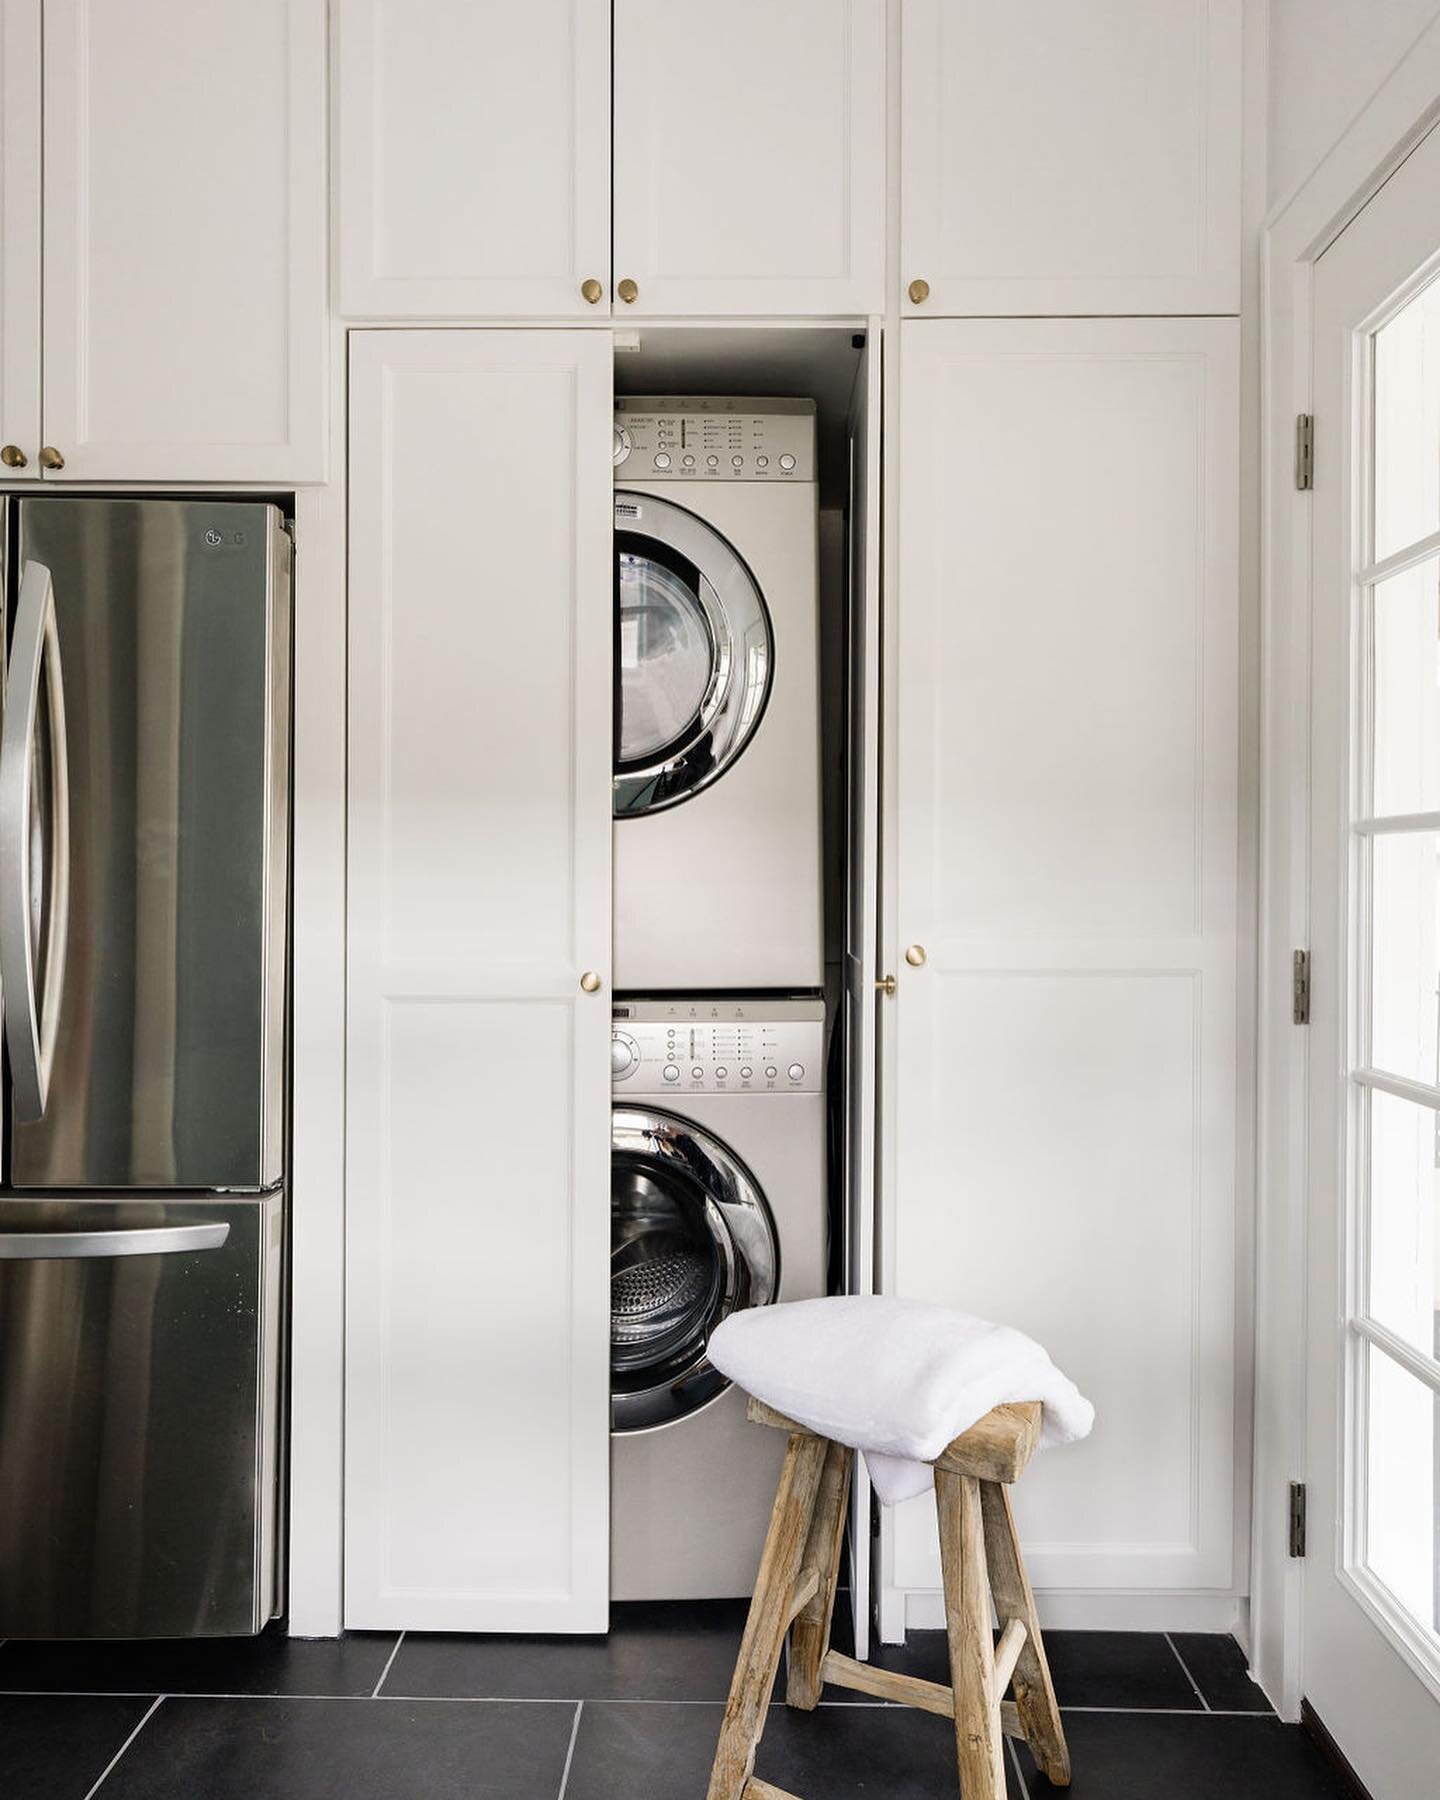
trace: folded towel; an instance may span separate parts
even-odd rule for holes
[[[999,1403],[1040,1400],[1044,1407],[1041,1448],[1081,1439],[1091,1431],[1095,1411],[1035,1341],[1017,1330],[929,1303],[886,1297],[853,1296],[797,1301],[741,1311],[722,1321],[709,1338],[709,1360],[738,1386],[801,1425],[864,1453],[878,1499],[888,1505],[925,1492],[934,1482],[930,1460]]]

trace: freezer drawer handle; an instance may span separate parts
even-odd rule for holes
[[[6,1039],[10,1047],[15,1110],[20,1119],[39,1119],[45,1111],[63,993],[69,900],[70,827],[64,686],[51,570],[35,561],[25,562],[17,607],[3,728],[0,732],[0,962]],[[32,881],[30,816],[34,768],[34,743],[43,668],[49,709],[49,762],[52,821],[49,879],[50,912],[43,991],[38,978],[31,910]]]
[[[127,1256],[175,1254],[219,1248],[225,1244],[230,1230],[229,1221],[166,1227],[145,1227],[90,1231],[35,1232],[0,1232],[0,1260],[42,1260],[76,1258],[113,1258]]]

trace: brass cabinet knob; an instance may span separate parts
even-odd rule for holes
[[[923,966],[926,961],[926,952],[923,946],[919,944],[911,944],[905,951],[905,959],[908,964],[915,967]]]
[[[620,299],[628,305],[637,301],[639,289],[634,279],[626,278],[617,283],[616,291]]]
[[[602,985],[602,978],[596,971],[587,971],[580,977],[580,987],[585,993],[590,994],[598,992]]]
[[[892,974],[888,974],[875,980],[875,988],[889,997],[894,997],[897,991],[897,978]]]
[[[22,448],[14,444],[5,444],[0,450],[0,463],[6,467],[17,469],[27,467],[28,459]]]
[[[598,303],[603,295],[603,287],[600,281],[592,277],[585,280],[581,283],[580,292],[585,301],[593,305]]]
[[[62,454],[52,446],[45,446],[40,450],[38,459],[42,469],[57,471],[63,469],[65,465],[65,460]]]
[[[916,278],[909,283],[907,292],[911,302],[917,305],[921,304],[928,298],[930,291],[930,284],[922,278]]]

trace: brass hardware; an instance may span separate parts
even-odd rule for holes
[[[24,452],[19,446],[12,444],[7,444],[0,448],[0,463],[9,468],[23,468],[27,466],[28,458]]]
[[[624,278],[617,285],[616,291],[620,299],[627,304],[634,303],[638,297],[638,287],[634,279]]]
[[[597,304],[603,296],[603,288],[601,282],[594,278],[588,278],[582,282],[580,289],[583,299],[590,304]]]
[[[930,289],[929,282],[921,278],[916,278],[909,283],[907,292],[911,302],[917,305],[921,304],[929,297]]]
[[[580,977],[580,987],[585,993],[590,994],[598,992],[602,985],[601,975],[594,971],[587,971]]]
[[[55,471],[63,469],[65,465],[65,460],[62,454],[52,446],[45,446],[40,450],[38,460],[43,469]]]
[[[912,944],[905,950],[905,959],[908,964],[915,967],[923,966],[926,961],[926,952],[923,946],[918,944]]]
[[[897,991],[897,980],[894,974],[889,974],[881,978],[877,978],[875,982],[875,988],[889,997],[894,997]]]

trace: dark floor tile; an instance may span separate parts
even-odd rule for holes
[[[1062,1706],[1202,1710],[1202,1703],[1162,1633],[1046,1631],[1044,1640],[1058,1700]],[[948,1650],[944,1631],[911,1631],[904,1646],[874,1645],[871,1658],[881,1666],[942,1683],[949,1683]]]
[[[349,1800],[554,1800],[559,1790],[576,1709],[564,1705],[320,1700],[167,1698],[105,1783],[104,1800]]]
[[[1064,1792],[1073,1800],[1212,1800],[1223,1795],[1225,1800],[1349,1800],[1349,1791],[1300,1727],[1285,1725],[1272,1717],[1154,1716],[1071,1712],[1063,1718],[1072,1761],[1072,1783],[1068,1789],[1056,1789],[1037,1772],[1026,1748],[1019,1749],[1032,1800]]]
[[[68,1643],[8,1641],[0,1649],[0,1691],[208,1694],[265,1694],[366,1695],[372,1693],[394,1646],[396,1634],[352,1635],[336,1640],[294,1640],[273,1627],[254,1638]]]
[[[1273,1709],[1262,1690],[1249,1678],[1246,1656],[1232,1635],[1217,1633],[1171,1633],[1172,1642],[1209,1706],[1216,1710],[1270,1713]]]
[[[8,1800],[83,1800],[151,1705],[149,1698],[0,1695],[0,1793]]]
[[[900,1707],[823,1706],[813,1713],[795,1713],[774,1705],[756,1761],[756,1775],[793,1793],[835,1800],[928,1800],[956,1792],[954,1730],[946,1720]],[[693,1800],[705,1791],[723,1714],[721,1705],[659,1705],[597,1702],[583,1708],[565,1800],[614,1800],[617,1795],[637,1793],[649,1800]],[[1007,1755],[1007,1781],[1010,1800],[1023,1800],[1023,1793]]]

